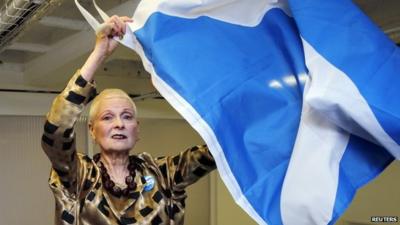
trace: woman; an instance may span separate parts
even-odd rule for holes
[[[93,78],[96,70],[106,58],[116,48],[117,43],[112,37],[124,35],[126,23],[131,22],[130,18],[113,16],[103,24],[101,29],[97,33],[96,46],[81,69],[73,76],[64,90],[54,101],[48,114],[42,138],[42,147],[52,163],[52,170],[49,181],[50,186],[54,194],[56,202],[56,224],[108,225],[121,224],[183,224],[184,202],[186,197],[185,188],[215,168],[215,163],[206,146],[198,146],[187,150],[174,157],[159,158],[155,159],[146,153],[129,156],[130,151],[138,140],[138,123],[136,119],[137,114],[135,105],[126,93],[117,89],[107,89],[100,93],[94,100],[89,113],[89,129],[92,137],[101,149],[101,153],[96,155],[92,159],[76,152],[73,127],[84,107],[96,93]]]

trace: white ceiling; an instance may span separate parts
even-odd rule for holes
[[[14,39],[0,51],[0,90],[8,89],[23,90],[40,90],[57,91],[61,90],[72,73],[81,66],[85,58],[93,47],[94,39],[93,32],[84,20],[72,0],[51,0],[51,4],[40,10],[36,17],[41,18],[31,20]],[[96,80],[100,89],[106,86],[121,88],[134,95],[141,95],[155,91],[149,80],[149,76],[144,70],[138,58],[132,51],[120,46],[117,51],[97,74]],[[400,0],[358,0],[357,4],[394,40],[400,43]],[[97,0],[98,4],[111,15],[115,13],[127,15],[132,15],[139,0]],[[83,6],[92,11],[92,0],[80,0]],[[5,3],[12,0],[0,0],[0,7],[4,7]],[[45,0],[36,0],[38,2],[48,2]],[[18,1],[35,1],[35,0],[17,0]]]
[[[40,19],[34,19],[26,26],[22,30],[11,43],[1,50],[0,57],[0,89],[25,90],[38,90],[57,91],[61,90],[72,73],[82,65],[94,44],[94,33],[83,18],[72,0],[55,0],[56,4],[49,5],[44,9],[39,10]],[[144,71],[143,67],[138,57],[134,52],[123,47],[119,47],[97,74],[96,78],[99,89],[106,87],[117,87],[126,90],[133,95],[144,95],[155,91],[150,82],[148,73]],[[96,2],[109,14],[132,15],[138,1],[126,0],[104,0]],[[82,5],[94,13],[91,0],[80,0]],[[0,7],[4,4],[6,0],[0,0]],[[41,12],[46,12],[42,17]]]

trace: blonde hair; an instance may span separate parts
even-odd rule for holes
[[[134,112],[134,116],[136,119],[137,115],[137,111],[135,103],[133,101],[127,93],[120,89],[105,89],[98,94],[94,99],[91,105],[89,112],[89,118],[88,122],[91,123],[92,123],[96,115],[98,110],[98,106],[102,99],[112,97],[119,97],[127,99],[132,105],[132,107]]]

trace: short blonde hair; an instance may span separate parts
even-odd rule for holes
[[[135,103],[133,101],[128,94],[124,91],[120,89],[105,89],[98,94],[94,99],[91,105],[89,112],[89,118],[88,122],[91,123],[92,123],[96,115],[98,110],[98,106],[102,99],[110,97],[119,97],[127,99],[132,105],[132,106],[134,113],[134,117],[137,118],[137,111]]]

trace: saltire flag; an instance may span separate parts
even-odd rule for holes
[[[321,1],[299,0],[161,0],[155,1],[145,0],[140,2],[133,16],[134,22],[129,25],[130,31],[121,41],[140,55],[147,71],[151,72],[153,84],[175,109],[197,130],[209,147],[217,163],[219,173],[236,202],[259,224],[309,225],[334,224],[350,203],[357,189],[376,177],[395,158],[400,159],[400,105],[398,100],[400,83],[400,54],[398,48],[349,0],[327,0]],[[81,8],[82,12],[95,29],[97,22]],[[108,16],[98,8],[104,20]]]

